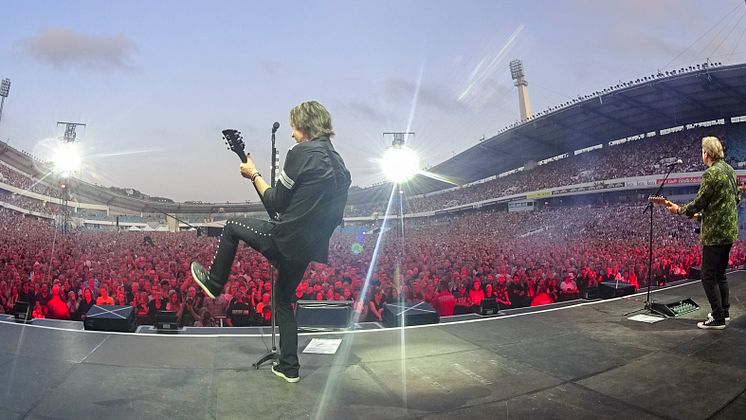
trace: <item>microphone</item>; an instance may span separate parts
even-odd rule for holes
[[[274,122],[274,123],[272,127],[272,132],[273,134],[276,133],[276,132],[280,126],[279,122]]]
[[[675,161],[664,166],[668,167],[672,167],[683,163],[682,158],[681,160],[680,158]]]

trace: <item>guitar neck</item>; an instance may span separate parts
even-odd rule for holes
[[[240,132],[234,129],[224,129],[222,133],[227,145],[229,146],[229,150],[233,151],[240,159],[244,164],[248,162],[248,159],[244,147],[243,139]],[[279,220],[278,214],[270,211],[266,203],[264,198],[256,184],[253,181],[252,183],[265,209],[272,220]],[[276,149],[274,143],[274,134],[273,132],[272,143],[272,157],[271,180],[271,187],[274,186],[276,175],[276,169],[275,165],[276,161]]]

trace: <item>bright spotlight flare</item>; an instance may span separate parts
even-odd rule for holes
[[[58,175],[65,178],[77,173],[81,166],[82,160],[82,155],[78,143],[72,142],[60,142],[55,149],[52,156],[53,172]]]
[[[415,151],[405,145],[396,145],[387,149],[384,153],[381,164],[383,173],[388,180],[396,183],[400,183],[408,181],[420,172],[420,167],[419,158]]]

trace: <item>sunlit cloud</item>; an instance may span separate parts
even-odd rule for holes
[[[108,36],[102,35],[98,36],[77,32],[64,28],[47,28],[36,34],[21,41],[23,50],[45,63],[58,67],[70,65],[78,65],[90,68],[106,70],[115,69],[132,69],[131,56],[137,49],[135,43],[127,37],[121,34]]]

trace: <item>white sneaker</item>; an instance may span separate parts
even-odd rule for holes
[[[722,330],[726,328],[726,326],[725,321],[717,321],[712,318],[709,318],[709,319],[703,322],[699,322],[697,325],[698,328],[703,329],[713,329]]]

